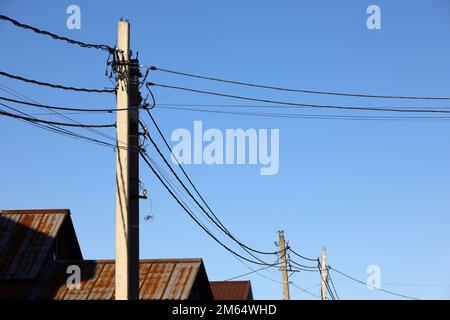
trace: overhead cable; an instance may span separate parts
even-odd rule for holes
[[[60,36],[56,34],[43,30],[37,28],[20,22],[14,19],[4,15],[0,15],[0,20],[8,21],[17,27],[30,30],[36,33],[48,36],[55,40],[59,40],[85,48],[92,48],[106,51],[110,53],[114,53],[115,49],[109,46],[101,44],[92,44],[74,40],[66,37]]]
[[[419,109],[408,109],[390,108],[368,107],[360,107],[346,106],[330,105],[308,104],[284,101],[280,101],[250,97],[240,96],[216,92],[195,89],[170,85],[160,84],[148,82],[149,85],[189,92],[196,93],[211,95],[242,100],[260,102],[280,105],[284,105],[302,107],[311,108],[334,109],[347,110],[370,111],[393,112],[403,112],[426,113],[450,113],[450,110]]]
[[[365,98],[393,99],[414,100],[450,100],[450,97],[440,97],[408,96],[386,95],[361,94],[357,93],[350,93],[334,92],[324,91],[310,90],[300,89],[286,88],[275,86],[265,85],[246,82],[239,81],[229,80],[208,76],[204,76],[188,73],[182,72],[161,68],[154,66],[150,66],[149,69],[183,76],[225,83],[259,88],[275,90],[279,91],[292,92],[311,94],[342,96]]]
[[[234,255],[248,262],[259,265],[270,266],[276,266],[279,264],[272,264],[264,263],[256,261],[246,258],[230,248],[222,242],[210,231],[202,225],[196,217],[192,215],[186,207],[181,202],[178,198],[163,180],[159,174],[158,174],[153,166],[150,162],[145,154],[141,151],[140,153],[145,163],[146,163],[153,173],[163,185],[165,188],[188,215],[193,219],[195,223],[201,227],[205,232],[225,249]]]
[[[339,270],[338,270],[331,266],[327,266],[329,267],[329,269],[333,270],[343,276],[357,283],[370,287],[379,291],[383,292],[400,297],[401,297],[412,300],[421,300],[421,299],[414,297],[401,294],[391,291],[380,288],[376,286],[371,285],[365,282],[355,278]]]
[[[3,111],[0,111],[0,115],[32,122],[34,122],[52,125],[71,127],[90,128],[105,128],[116,127],[116,125],[114,124],[80,124],[68,123],[52,121],[28,117],[15,114]],[[5,104],[1,103],[0,104],[0,105],[5,106],[7,106]]]
[[[118,111],[126,111],[132,109],[130,108],[112,108],[106,109],[80,108],[64,107],[56,106],[52,106],[41,104],[23,101],[24,100],[19,100],[8,98],[1,96],[0,95],[0,100],[11,102],[19,104],[31,106],[41,108],[56,110],[70,111],[89,112],[101,112],[110,113]]]
[[[45,86],[58,89],[73,91],[81,92],[98,93],[113,93],[117,90],[113,89],[96,89],[84,88],[80,88],[49,83],[26,78],[8,73],[3,71],[0,71],[0,75],[3,76],[13,79],[42,86]]]
[[[442,116],[375,116],[355,115],[313,114],[301,113],[303,114],[295,113],[259,112],[253,111],[249,112],[241,111],[215,110],[184,107],[175,107],[161,106],[157,105],[158,109],[170,110],[205,113],[220,114],[242,116],[265,117],[270,118],[298,119],[327,120],[361,121],[446,121],[450,120],[450,117]]]

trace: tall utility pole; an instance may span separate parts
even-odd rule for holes
[[[283,296],[284,300],[290,300],[289,286],[287,269],[286,252],[285,242],[284,235],[284,231],[279,231],[279,246],[280,250],[281,268],[283,284]]]
[[[328,273],[327,275],[326,262],[326,248],[324,247],[322,248],[321,267],[321,296],[322,300],[326,300],[326,284]]]
[[[117,146],[116,169],[116,182],[117,186],[116,197],[116,248],[115,283],[115,300],[139,300],[139,148],[139,130],[138,126],[139,116],[138,112],[140,100],[138,84],[139,76],[138,62],[130,58],[130,22],[121,20],[118,24],[117,64],[116,68],[117,80],[117,109],[127,108],[128,110],[117,111]]]

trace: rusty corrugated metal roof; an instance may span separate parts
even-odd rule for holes
[[[80,261],[55,261],[48,268],[41,281],[44,284],[34,292],[34,298],[43,299],[66,300],[110,300],[114,299],[115,284],[115,262],[112,260],[84,260]],[[198,277],[200,272],[204,272],[205,282],[207,282],[206,272],[204,270],[202,259],[177,259],[163,260],[159,259],[157,260],[140,260],[140,299],[145,300],[185,300],[189,298],[195,282]],[[80,289],[69,289],[66,283],[68,278],[67,269],[71,265],[79,265],[81,272],[81,285]]]
[[[35,279],[43,264],[49,256],[57,234],[64,222],[70,214],[70,211],[66,209],[57,209],[53,210],[0,210],[0,280],[21,279]]]
[[[253,296],[250,281],[212,281],[210,283],[213,294],[215,300],[253,300]]]

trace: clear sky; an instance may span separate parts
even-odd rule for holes
[[[425,299],[450,299],[450,258],[446,251],[450,240],[450,129],[447,121],[358,121],[267,118],[184,112],[156,108],[153,114],[167,136],[176,128],[192,129],[194,120],[202,120],[204,128],[278,128],[280,132],[280,169],[276,176],[260,176],[258,166],[224,166],[190,165],[185,168],[222,221],[245,243],[262,250],[274,251],[278,230],[283,229],[291,246],[306,256],[318,257],[322,246],[327,246],[329,264],[365,281],[367,266],[374,265],[381,267],[382,288]],[[309,89],[395,95],[450,96],[450,3],[445,0],[421,1],[161,1],[23,1],[1,0],[0,12],[23,22],[75,39],[115,46],[118,18],[125,17],[131,21],[132,50],[139,51],[140,63],[232,79]],[[10,118],[0,118],[0,182],[0,207],[4,209],[41,208],[70,208],[84,257],[91,259],[113,259],[115,255],[115,154],[111,149],[53,134]],[[142,164],[141,179],[149,190],[150,200],[141,202],[141,258],[203,257],[210,280],[223,280],[249,271],[194,224]],[[0,70],[40,80],[75,86],[101,88],[111,85],[104,74],[107,53],[79,48],[16,28],[6,22],[0,22]],[[358,106],[447,106],[445,102],[396,101],[290,94],[216,84],[151,72],[151,81],[265,98],[311,103],[344,104]],[[78,107],[115,107],[114,95],[75,93],[35,86],[1,78],[0,83],[42,103]],[[243,102],[154,88],[158,103],[223,104]],[[374,291],[332,273],[340,299],[391,299],[390,295]],[[250,276],[256,299],[278,299],[282,297],[281,285],[255,274]],[[318,294],[319,275],[304,272],[291,276],[297,285]],[[379,4],[382,14],[382,30],[367,30],[366,10],[369,4]],[[81,30],[68,30],[66,8],[72,3],[81,7]],[[114,122],[115,114],[70,115],[82,122]],[[312,298],[293,286],[292,299]],[[263,274],[279,282],[282,276],[275,270]],[[321,112],[303,111],[307,114],[349,114],[331,110]],[[24,111],[35,114],[44,111],[21,106]],[[144,215],[155,215],[154,221],[144,221]]]

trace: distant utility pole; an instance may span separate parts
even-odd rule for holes
[[[139,86],[139,76],[138,61],[130,58],[130,23],[121,19],[118,24],[117,61],[116,69],[117,79],[117,109],[129,108],[125,111],[117,111],[117,136],[116,181],[117,186],[116,197],[116,248],[115,283],[115,300],[139,300],[139,150],[138,125],[139,117],[138,110],[140,101]]]
[[[326,300],[326,283],[327,277],[326,260],[326,248],[324,247],[322,248],[321,267],[321,296],[322,300]]]
[[[285,240],[284,235],[284,231],[279,231],[279,246],[280,250],[281,268],[283,284],[283,296],[284,300],[290,300],[289,286],[289,282],[287,270],[286,251]]]

